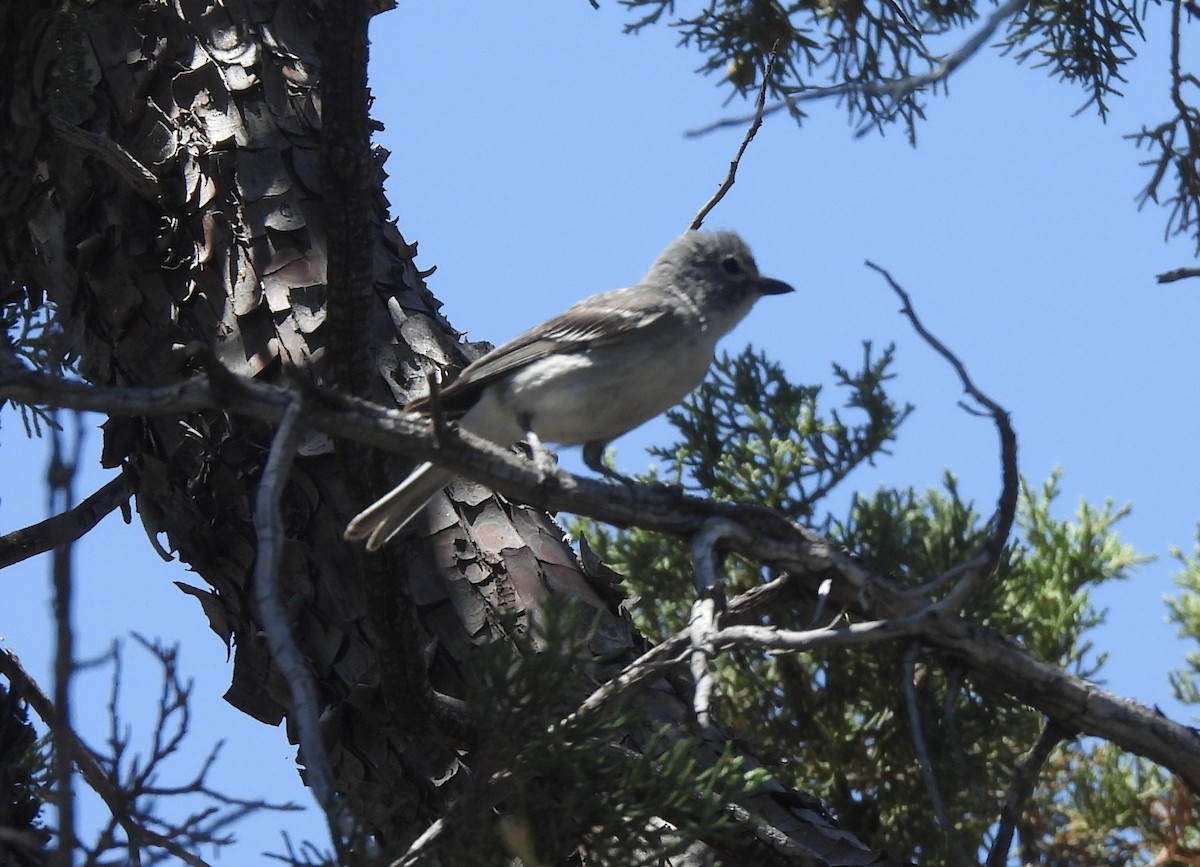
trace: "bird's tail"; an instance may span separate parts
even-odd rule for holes
[[[429,463],[424,463],[411,472],[409,476],[389,493],[358,514],[348,525],[343,535],[346,540],[367,539],[366,550],[373,551],[378,549],[407,525],[439,491],[453,480],[455,474]]]

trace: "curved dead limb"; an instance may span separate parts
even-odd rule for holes
[[[950,363],[957,374],[966,393],[980,405],[993,420],[999,436],[1001,451],[1001,489],[996,510],[991,520],[991,530],[977,554],[910,592],[923,596],[953,580],[955,585],[938,603],[939,607],[952,611],[960,610],[967,599],[995,569],[999,562],[1015,519],[1019,487],[1016,436],[1006,410],[975,385],[961,360],[926,328],[918,317],[907,293],[884,268],[867,260],[866,265],[883,276],[891,288],[902,301],[902,311],[925,342]]]
[[[286,534],[281,513],[284,488],[303,432],[303,397],[298,395],[285,412],[269,452],[257,493],[254,518],[258,541],[254,578],[254,590],[263,629],[273,658],[287,682],[291,700],[290,717],[295,723],[303,761],[307,771],[306,780],[326,819],[331,839],[340,856],[345,856],[342,815],[332,781],[332,774],[320,734],[320,710],[316,686],[307,663],[291,634],[289,619],[279,586],[279,574]]]

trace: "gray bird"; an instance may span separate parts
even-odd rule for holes
[[[588,297],[472,362],[438,395],[438,409],[464,429],[505,446],[526,439],[537,450],[541,440],[567,446],[582,445],[585,464],[606,476],[614,475],[601,461],[607,443],[675,405],[702,381],[713,358],[716,342],[740,321],[760,297],[794,291],[784,282],[760,276],[748,246],[733,232],[688,232],[672,242],[658,257],[638,284]],[[344,532],[346,540],[366,539],[367,550],[376,550],[405,527],[455,475],[449,470],[424,462],[391,492],[354,517]],[[422,396],[405,407],[410,412],[431,412],[430,398]]]

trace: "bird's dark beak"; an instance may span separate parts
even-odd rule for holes
[[[790,285],[779,280],[768,278],[760,278],[759,283],[761,295],[776,295],[789,293],[795,291]]]

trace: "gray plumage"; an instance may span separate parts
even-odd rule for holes
[[[733,232],[687,232],[661,252],[639,284],[586,297],[555,317],[527,331],[468,365],[438,396],[441,410],[470,432],[506,446],[536,434],[537,439],[567,446],[582,445],[587,466],[609,475],[599,460],[607,443],[676,404],[705,378],[718,339],[734,327],[761,296],[793,291],[786,283],[760,276],[748,246]],[[395,489],[355,517],[344,532],[347,539],[367,539],[367,550],[375,550],[402,529],[436,493],[453,479],[452,473],[427,462],[419,466]],[[428,397],[410,402],[408,411],[429,412]]]

